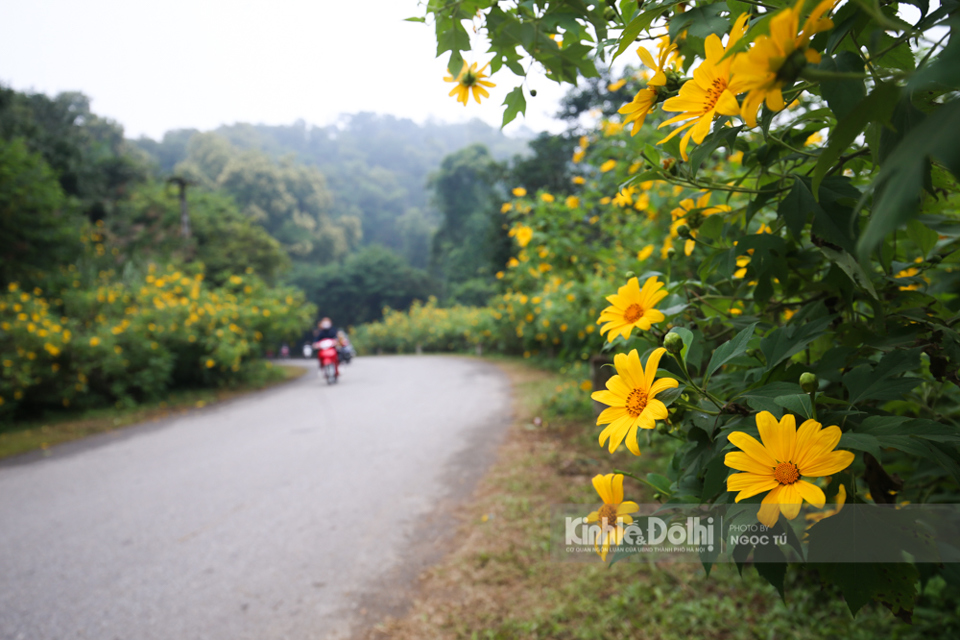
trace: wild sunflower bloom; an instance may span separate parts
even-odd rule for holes
[[[821,59],[820,53],[807,48],[813,35],[833,27],[833,21],[822,16],[837,4],[840,0],[824,0],[818,4],[800,29],[799,22],[805,1],[799,0],[792,8],[783,9],[770,20],[770,35],[760,35],[749,50],[736,56],[732,66],[732,73],[737,79],[741,91],[747,91],[741,110],[741,115],[748,126],[753,127],[757,125],[756,116],[762,102],[766,101],[767,107],[773,111],[781,111],[785,105],[782,94],[782,88],[792,84],[807,63],[818,64]]]
[[[695,240],[697,233],[696,229],[702,222],[703,218],[718,213],[730,211],[730,206],[724,205],[709,206],[711,192],[706,192],[695,201],[689,198],[682,200],[679,206],[671,211],[673,222],[670,228],[670,237],[678,237],[678,227],[683,224],[690,228],[690,237],[685,240],[684,255],[690,256],[696,244]]]
[[[637,49],[637,53],[644,65],[654,71],[654,77],[647,81],[646,86],[637,93],[632,101],[619,109],[618,113],[625,115],[624,126],[632,122],[631,136],[635,135],[641,129],[646,117],[657,102],[659,94],[667,83],[665,68],[672,63],[676,63],[679,57],[676,45],[670,42],[668,35],[660,39],[656,61],[647,49],[641,46]]]
[[[694,70],[692,79],[684,83],[678,95],[665,101],[661,109],[668,112],[680,112],[680,114],[661,123],[658,128],[679,123],[683,123],[657,144],[663,144],[685,130],[680,146],[681,154],[684,160],[689,160],[686,150],[691,138],[699,145],[710,130],[714,116],[718,114],[731,116],[740,114],[740,106],[735,96],[743,91],[738,79],[730,74],[733,57],[722,59],[726,54],[744,34],[748,15],[744,12],[736,21],[731,30],[726,47],[722,45],[720,38],[714,33],[705,39],[705,60]]]
[[[838,426],[822,427],[821,423],[811,419],[806,421],[797,430],[794,415],[787,414],[778,422],[771,413],[765,411],[757,414],[756,421],[762,443],[746,433],[733,431],[728,437],[729,441],[742,450],[726,453],[724,464],[733,469],[745,472],[732,475],[727,479],[727,491],[738,491],[735,502],[769,491],[762,501],[757,520],[769,527],[775,526],[781,512],[789,519],[796,519],[804,500],[818,508],[824,508],[825,496],[821,488],[801,478],[821,477],[835,474],[847,468],[855,458],[852,452],[834,450],[840,440],[841,432]]]
[[[610,453],[613,453],[625,439],[627,448],[635,455],[640,455],[636,434],[639,428],[654,429],[657,420],[665,419],[668,415],[666,405],[655,396],[668,389],[678,387],[678,381],[672,378],[655,379],[660,359],[667,350],[661,347],[654,350],[648,358],[645,369],[641,365],[637,349],[631,350],[629,354],[617,354],[613,360],[618,374],[613,376],[606,383],[607,389],[592,393],[591,398],[609,406],[598,416],[597,425],[607,424],[599,436],[599,443],[602,447],[607,440]]]
[[[633,524],[633,518],[628,514],[637,512],[639,507],[634,501],[623,502],[623,474],[612,474],[598,475],[592,479],[593,486],[604,503],[597,511],[591,512],[585,520],[589,523],[599,523],[601,527],[601,534],[595,541],[595,547],[602,560],[605,561],[610,545],[620,545],[624,534],[624,525]]]
[[[606,298],[612,304],[601,312],[597,324],[603,324],[600,330],[601,334],[609,332],[607,338],[610,343],[619,335],[629,337],[634,327],[647,331],[653,324],[663,321],[666,316],[654,307],[669,294],[664,288],[664,283],[658,281],[656,276],[652,276],[645,281],[642,290],[637,277],[628,280],[627,284],[619,288],[617,293]]]
[[[508,234],[511,237],[515,237],[520,247],[526,247],[532,239],[533,231],[530,227],[523,225],[518,225],[518,226],[511,228]]]
[[[456,78],[452,77],[452,72],[448,71],[451,75],[444,78],[445,82],[457,83],[448,95],[457,97],[457,101],[466,106],[471,92],[479,105],[481,96],[489,98],[489,92],[483,87],[495,87],[495,84],[483,79],[488,77],[485,71],[488,65],[478,70],[476,62],[469,64],[465,60],[463,66]]]

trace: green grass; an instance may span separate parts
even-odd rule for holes
[[[638,458],[620,450],[614,456],[599,448],[587,392],[573,391],[583,379],[582,372],[536,372],[523,360],[496,358],[514,381],[517,420],[497,462],[480,485],[477,499],[468,507],[459,548],[432,570],[408,616],[379,626],[368,637],[404,640],[418,638],[596,640],[637,639],[797,640],[898,638],[913,640],[944,637],[945,626],[957,618],[956,604],[937,597],[938,584],[930,583],[917,606],[914,627],[901,622],[883,607],[868,605],[854,619],[837,593],[822,588],[814,571],[790,566],[786,582],[786,601],[748,565],[740,577],[735,564],[716,565],[708,577],[700,565],[625,561],[610,565],[558,562],[549,556],[549,521],[552,504],[581,503],[592,509],[598,500],[589,478],[619,468],[638,473],[663,472],[672,453],[662,437],[653,432],[650,444],[641,443],[643,455]],[[651,491],[629,480],[625,484],[626,497],[641,503],[654,502]],[[534,417],[541,417],[540,427],[534,426]]]
[[[59,413],[45,419],[0,426],[0,459],[40,449],[44,450],[55,445],[118,429],[148,420],[155,420],[219,402],[297,378],[305,374],[308,369],[290,365],[281,365],[274,368],[277,372],[275,376],[258,384],[252,384],[233,388],[215,389],[179,390],[172,391],[165,400],[121,408],[111,407]]]

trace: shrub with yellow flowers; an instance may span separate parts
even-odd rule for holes
[[[424,14],[437,28],[439,51],[459,63],[468,25],[488,41],[489,73],[527,74],[526,55],[560,83],[598,75],[594,62],[634,53],[644,68],[611,85],[636,97],[581,138],[571,161],[578,169],[569,197],[518,190],[503,212],[516,248],[501,277],[506,292],[496,311],[510,320],[515,350],[553,342],[551,326],[578,317],[581,348],[589,355],[601,338],[617,372],[593,397],[606,406],[596,425],[599,444],[639,455],[654,437],[674,444],[669,476],[598,475],[594,484],[603,503],[589,518],[610,523],[597,552],[616,559],[623,526],[635,507],[623,477],[654,488],[662,502],[729,506],[724,526],[753,523],[790,536],[802,565],[804,549],[831,545],[830,532],[855,517],[848,506],[953,503],[960,494],[960,269],[960,112],[956,7],[952,4],[875,4],[834,0],[751,2],[614,2],[573,5],[562,0],[510,4],[478,0],[467,3],[428,3]],[[843,596],[853,614],[870,601],[907,620],[932,583],[956,591],[960,581],[950,565],[911,562],[906,555],[901,563],[811,565],[827,588]],[[733,552],[741,566],[749,560],[783,594],[789,550],[758,549],[744,541]],[[506,96],[504,123],[523,113],[527,100],[521,83]],[[568,287],[573,296],[569,319],[556,315]],[[583,325],[589,322],[600,330],[588,337]]]
[[[160,397],[171,387],[230,384],[268,376],[263,359],[264,345],[299,336],[309,325],[316,312],[297,289],[269,287],[253,274],[233,275],[221,289],[205,285],[202,272],[187,273],[172,264],[162,268],[151,263],[141,275],[119,274],[109,269],[89,273],[72,265],[49,277],[50,291],[10,283],[0,297],[0,352],[4,353],[0,375],[0,419],[11,419],[53,407],[88,407],[106,403],[129,404]]]

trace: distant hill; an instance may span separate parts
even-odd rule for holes
[[[361,220],[364,245],[379,244],[401,252],[413,266],[425,267],[429,251],[429,240],[440,221],[429,200],[427,185],[429,176],[438,169],[444,157],[472,144],[481,143],[489,149],[493,158],[501,161],[529,153],[526,139],[506,137],[501,131],[478,120],[457,124],[430,122],[421,124],[387,115],[360,113],[344,116],[335,124],[321,127],[309,125],[302,121],[282,126],[239,124],[221,126],[213,132],[240,149],[257,150],[275,158],[292,158],[294,162],[315,166],[324,174],[333,197],[332,210],[335,216],[352,216]],[[170,174],[189,155],[189,143],[198,130],[177,130],[166,133],[160,141],[145,138],[129,141],[154,158],[160,174]]]

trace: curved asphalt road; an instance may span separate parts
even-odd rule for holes
[[[493,365],[460,357],[361,357],[345,368],[340,384],[330,388],[313,372],[293,383],[156,424],[144,425],[51,449],[49,457],[27,456],[0,464],[0,638],[32,640],[242,640],[341,638],[363,617],[397,604],[410,579],[439,552],[437,538],[454,529],[443,515],[452,501],[467,494],[489,460],[508,420],[508,382]]]

